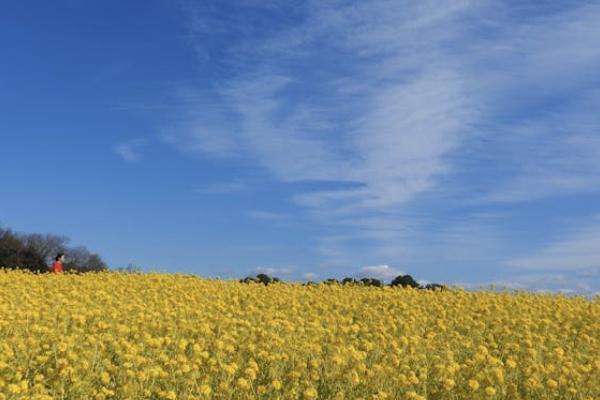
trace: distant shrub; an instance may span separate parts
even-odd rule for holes
[[[272,280],[269,276],[263,273],[261,273],[257,275],[256,278],[258,281],[259,282],[265,284],[263,285],[268,285]]]
[[[381,280],[373,278],[363,278],[359,281],[365,286],[383,287],[383,284]]]
[[[391,286],[400,286],[405,287],[420,288],[420,285],[413,279],[411,275],[399,275],[391,282]]]
[[[447,290],[447,288],[445,285],[434,283],[430,284],[428,284],[423,288],[430,290]]]
[[[241,283],[261,283],[265,285],[265,286],[274,283],[279,283],[283,282],[278,278],[276,277],[270,278],[267,274],[261,273],[254,277],[248,277],[241,279],[240,280]]]

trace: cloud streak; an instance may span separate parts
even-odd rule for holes
[[[256,273],[260,274],[260,273],[269,275],[270,277],[274,277],[280,275],[289,275],[293,273],[295,271],[291,268],[285,267],[258,267],[254,269]]]
[[[600,273],[600,216],[595,216],[590,223],[577,231],[564,238],[549,244],[532,255],[516,258],[507,262],[509,266],[525,269],[536,270],[553,270],[572,271],[576,270],[593,271]]]
[[[600,119],[594,111],[600,101],[598,76],[589,72],[600,69],[600,47],[599,4],[576,3],[569,7],[538,7],[490,1],[406,2],[376,1],[351,4],[333,1],[311,1],[287,8],[242,2],[237,16],[226,13],[215,3],[208,14],[190,10],[190,40],[199,54],[199,63],[215,62],[222,73],[202,96],[187,96],[181,119],[167,134],[172,145],[212,157],[241,157],[260,165],[281,183],[320,182],[324,184],[292,193],[293,203],[309,212],[314,222],[330,229],[316,240],[325,265],[369,264],[358,255],[362,251],[377,259],[426,253],[425,244],[436,238],[434,247],[451,258],[486,257],[480,251],[456,250],[456,236],[466,224],[448,216],[459,211],[466,221],[476,219],[482,208],[495,212],[510,205],[581,193],[598,193],[600,170]],[[568,239],[523,262],[539,265],[566,257],[568,247],[579,249],[581,265],[597,260],[585,239]],[[491,248],[493,239],[502,235],[494,224],[475,222],[460,238],[475,248]],[[360,239],[368,243],[359,250],[353,244]],[[277,18],[282,11],[288,19]]]
[[[209,185],[194,190],[195,193],[208,194],[228,194],[242,192],[250,189],[251,185],[247,182],[240,180],[233,180],[235,181],[222,182]]]
[[[366,277],[373,278],[380,278],[385,280],[389,280],[393,279],[399,275],[404,275],[404,272],[391,267],[388,265],[377,265],[375,266],[366,266],[361,268],[361,276]]]
[[[114,152],[119,156],[125,161],[132,163],[140,162],[142,159],[141,147],[147,143],[146,139],[134,139],[132,140],[124,141],[117,144],[114,148]]]

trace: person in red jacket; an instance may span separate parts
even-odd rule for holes
[[[62,273],[63,271],[63,264],[65,257],[64,253],[60,252],[56,256],[51,268],[51,272],[56,273]]]

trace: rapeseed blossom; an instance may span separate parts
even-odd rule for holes
[[[407,399],[424,400],[447,399],[600,399],[600,299],[520,292],[467,292],[458,288],[446,291],[422,291],[413,289],[331,285],[306,286],[281,283],[266,286],[219,280],[208,280],[188,275],[99,273],[50,275],[0,269],[0,400],[108,399]]]

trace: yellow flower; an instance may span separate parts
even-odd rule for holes
[[[188,364],[183,364],[181,367],[181,371],[184,373],[189,373],[191,370],[192,369],[190,365]]]
[[[408,391],[405,395],[405,399],[410,400],[425,400],[425,397],[420,395],[415,391]]]
[[[108,372],[105,371],[100,374],[100,380],[104,385],[108,385],[110,382],[110,376]]]
[[[273,380],[271,383],[271,387],[275,390],[280,390],[282,386],[281,382],[278,380]]]
[[[316,398],[318,394],[317,390],[313,387],[308,387],[304,392],[303,394],[305,399],[314,399]]]
[[[256,379],[257,375],[256,371],[252,368],[246,368],[244,372],[245,376],[249,379],[252,380]]]
[[[207,396],[211,394],[212,390],[210,386],[206,384],[202,384],[199,389],[200,393],[203,395]]]
[[[259,385],[256,390],[257,394],[262,395],[269,392],[269,390],[267,386],[265,385]]]
[[[498,367],[497,367],[493,369],[492,372],[495,378],[498,383],[503,383],[504,381],[504,371],[502,368]]]
[[[473,379],[470,379],[468,382],[468,386],[472,389],[470,390],[476,391],[479,387],[480,386],[478,381]]]
[[[413,385],[415,385],[419,383],[420,382],[418,377],[413,373],[415,372],[411,372],[409,376],[408,382]]]
[[[171,390],[172,391],[167,391],[164,396],[165,399],[170,400],[176,400],[177,398],[177,396],[175,392]]]
[[[14,384],[10,383],[12,384],[8,384],[7,388],[9,393],[12,394],[17,394],[21,393],[21,387],[18,385]]]
[[[228,375],[234,375],[236,372],[238,368],[237,364],[233,363],[226,365],[223,368]]]
[[[236,381],[236,383],[237,387],[243,390],[248,390],[250,387],[250,385],[247,380],[241,377]]]
[[[425,400],[418,390],[427,390],[427,398],[515,398],[535,394],[538,398],[574,397],[596,399],[600,384],[595,377],[600,369],[600,342],[597,338],[600,299],[520,292],[466,291],[456,288],[443,291],[423,291],[393,287],[373,288],[363,285],[327,285],[305,286],[296,283],[266,286],[177,274],[122,274],[113,272],[86,274],[42,275],[0,268],[0,283],[3,298],[0,307],[0,331],[11,332],[0,340],[0,400],[25,399],[50,400],[54,397],[97,400],[152,398],[168,400],[174,396],[182,400],[245,397],[317,400],[322,386],[328,397],[369,400],[391,398],[396,393],[407,393],[399,399]],[[43,311],[47,297],[54,299],[57,316],[51,319]]]
[[[447,390],[451,390],[455,385],[455,381],[452,379],[445,379],[443,383],[445,389]]]

